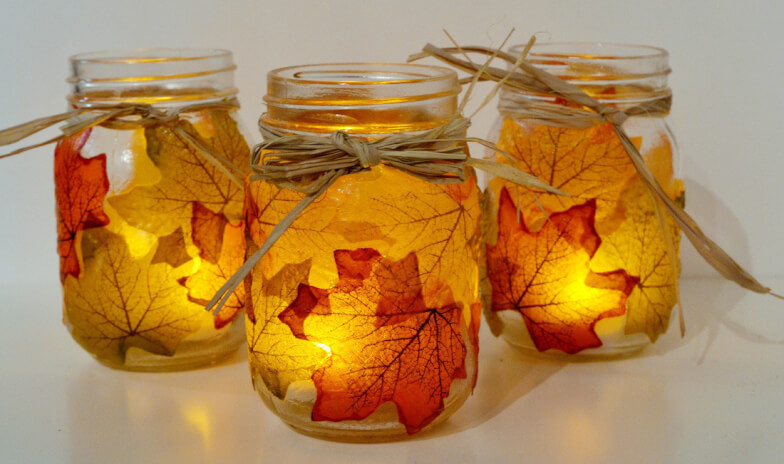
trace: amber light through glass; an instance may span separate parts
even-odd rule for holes
[[[235,351],[243,340],[242,320],[233,322],[244,304],[239,293],[216,318],[204,312],[203,305],[243,261],[245,250],[244,227],[242,221],[243,185],[232,180],[191,146],[175,126],[247,172],[250,149],[236,121],[236,110],[210,109],[186,113],[172,125],[129,126],[121,128],[97,126],[62,141],[55,149],[55,176],[58,222],[58,241],[64,297],[64,319],[74,339],[106,366],[131,370],[176,370],[210,364]],[[233,85],[232,53],[220,50],[156,49],[86,53],[71,58],[73,91],[67,99],[73,108],[129,103],[148,103],[165,110],[179,105],[216,102],[237,92]]]
[[[251,371],[256,389],[269,408],[299,432],[339,440],[366,441],[394,439],[424,430],[446,419],[469,396],[475,379],[479,300],[481,208],[475,175],[468,171],[466,183],[448,186],[429,183],[382,164],[358,173],[341,177],[293,223],[255,269],[245,285],[250,294],[247,327]],[[456,111],[459,86],[454,71],[429,66],[361,63],[302,66],[272,71],[268,77],[267,111],[262,121],[286,131],[325,136],[336,129],[367,138],[432,128],[444,123]],[[261,244],[271,229],[303,196],[256,181],[247,188],[246,210],[251,252]]]
[[[510,343],[536,353],[588,356],[631,355],[657,339],[668,327],[677,296],[679,230],[665,212],[661,224],[653,202],[610,124],[582,129],[555,127],[520,116],[501,117],[491,138],[516,158],[517,165],[571,195],[567,198],[544,193],[535,198],[502,179],[491,179],[488,188],[488,227],[486,235],[489,279],[492,287],[490,325]],[[653,100],[669,98],[667,52],[659,48],[618,44],[556,43],[533,46],[529,58],[531,63],[579,87],[606,104],[623,110]],[[675,143],[664,114],[631,117],[623,125],[663,188],[675,201],[683,201],[683,182],[676,177]],[[498,105],[503,115],[529,103],[567,104],[544,95],[504,90]],[[511,50],[519,54],[521,46]]]

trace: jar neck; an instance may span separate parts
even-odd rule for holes
[[[73,87],[67,98],[69,104],[76,108],[123,103],[143,103],[163,107],[177,106],[219,100],[237,93],[233,78],[235,68],[231,52],[224,50],[194,49],[138,49],[85,53],[70,57],[71,77],[67,80]]]
[[[457,98],[461,89],[454,71],[446,68],[407,64],[347,63],[298,66],[273,70],[267,75],[268,89],[264,100],[269,108],[262,118],[265,123],[291,133],[325,134],[340,130],[351,134],[368,136],[404,132],[416,132],[431,129],[445,123],[458,110]]]
[[[668,65],[668,54],[666,50],[649,46],[597,43],[546,43],[533,45],[527,57],[527,62],[580,88],[599,101],[622,110],[634,106],[654,100],[670,97],[671,91],[666,80],[671,70]],[[528,100],[553,101],[553,98],[534,93],[505,89],[500,94],[501,105],[508,104],[520,99]],[[514,55],[519,55],[524,49],[523,45],[511,47],[510,52]]]

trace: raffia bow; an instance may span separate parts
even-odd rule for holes
[[[197,153],[219,169],[224,174],[239,186],[243,186],[243,171],[224,156],[211,149],[198,137],[185,129],[181,123],[181,114],[209,110],[231,110],[239,108],[239,103],[234,96],[217,101],[200,103],[165,109],[148,104],[119,103],[108,105],[95,105],[75,109],[71,111],[37,119],[0,131],[0,146],[10,145],[61,122],[65,121],[58,136],[40,143],[20,148],[4,155],[0,155],[0,159],[7,158],[41,146],[56,142],[95,126],[119,130],[143,128],[159,125],[165,125],[169,127],[189,145]]]
[[[470,123],[467,118],[456,116],[444,124],[433,129],[413,134],[395,134],[371,140],[351,136],[341,131],[334,132],[327,136],[288,134],[260,121],[258,128],[266,141],[255,146],[251,158],[251,181],[266,181],[279,188],[295,190],[306,195],[272,230],[262,245],[220,289],[206,306],[207,310],[217,313],[251,270],[306,208],[342,176],[368,170],[380,164],[402,171],[411,176],[436,184],[452,184],[465,182],[465,168],[470,166],[519,184],[558,194],[564,194],[535,177],[509,165],[470,157],[464,147],[464,143],[476,143],[505,154],[502,150],[486,140],[466,136],[465,132]]]
[[[496,81],[499,85],[515,90],[535,93],[565,100],[577,106],[569,107],[553,102],[538,102],[532,104],[521,100],[509,102],[501,107],[502,113],[514,118],[521,118],[559,127],[584,128],[607,123],[611,124],[636,170],[652,197],[662,231],[666,228],[660,204],[664,206],[667,213],[673,218],[703,259],[724,277],[751,291],[784,299],[784,296],[773,293],[770,288],[762,284],[736,262],[717,244],[703,233],[696,221],[669,197],[651,171],[637,148],[621,126],[631,116],[659,116],[668,114],[671,103],[671,96],[667,95],[625,110],[621,110],[604,104],[577,87],[525,61],[528,52],[536,40],[532,37],[519,57],[494,49],[476,46],[445,48],[427,44],[419,54],[410,55],[409,62],[429,56],[456,68],[471,73],[472,79]],[[467,53],[476,53],[501,59],[511,65],[511,70],[492,67],[485,63],[479,66],[468,59],[460,59],[458,55],[468,57]],[[664,233],[670,256],[675,256],[674,246],[669,234]],[[682,311],[678,311],[682,335],[684,328]]]

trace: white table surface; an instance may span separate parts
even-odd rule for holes
[[[676,328],[636,358],[611,362],[565,363],[526,358],[482,328],[479,381],[473,397],[446,423],[435,430],[404,442],[371,445],[328,442],[302,436],[289,429],[267,410],[251,387],[244,349],[219,366],[187,372],[156,374],[114,371],[96,363],[73,342],[60,320],[60,289],[54,287],[0,288],[6,321],[0,341],[0,463],[125,463],[267,462],[272,463],[501,463],[505,462],[654,463],[784,463],[784,302],[747,293],[717,279],[688,279],[681,282],[688,330],[682,341]],[[784,289],[784,278],[769,281],[777,288]]]

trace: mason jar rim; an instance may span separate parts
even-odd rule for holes
[[[73,74],[67,79],[67,83],[123,83],[136,79],[146,81],[195,78],[234,71],[236,67],[233,61],[233,55],[231,51],[223,49],[195,48],[138,48],[134,49],[121,49],[86,52],[73,55],[69,58]]]
[[[219,58],[232,58],[232,52],[225,49],[197,48],[167,48],[143,48],[121,49],[111,49],[74,54],[68,60],[73,63],[98,63],[115,64],[150,63],[168,61],[192,61]]]
[[[264,98],[268,110],[262,116],[262,120],[283,130],[294,132],[323,133],[338,130],[354,134],[372,134],[426,130],[444,123],[457,109],[457,97],[462,90],[455,70],[445,67],[407,63],[351,62],[298,65],[275,69],[267,73],[267,91]]]
[[[338,84],[346,86],[351,85],[368,85],[413,84],[424,82],[432,82],[453,80],[456,76],[456,72],[449,68],[437,66],[406,63],[374,62],[350,62],[346,63],[329,63],[298,65],[279,68],[270,71],[267,76],[269,81],[286,81],[299,84],[332,85]],[[383,77],[385,71],[392,75],[397,75],[396,79]],[[303,77],[307,74],[313,74],[311,78]],[[336,76],[330,78],[325,74],[333,74]],[[345,76],[341,80],[340,73]]]
[[[263,99],[268,105],[357,106],[386,105],[396,103],[406,103],[455,96],[462,91],[455,71],[445,67],[405,63],[361,62],[297,65],[274,69],[267,74],[267,92]]]
[[[629,105],[671,96],[667,81],[671,70],[668,63],[668,53],[665,49],[653,46],[605,42],[547,42],[533,45],[526,58],[527,62],[586,91],[599,101],[610,104]],[[499,107],[519,99],[547,100],[551,98],[536,93],[517,90],[503,89],[500,94]],[[511,55],[519,55],[527,45],[516,45],[509,48]]]
[[[611,42],[572,41],[574,42],[554,42],[534,43],[528,57],[555,57],[591,60],[602,59],[612,59],[635,60],[642,59],[667,58],[669,54],[666,49],[649,45],[631,44]],[[527,45],[522,43],[509,48],[510,53],[516,54],[522,52]],[[607,47],[611,53],[599,54],[594,52]]]
[[[69,58],[71,72],[67,82],[74,86],[67,99],[73,106],[122,103],[146,103],[162,105],[217,99],[234,95],[238,92],[233,83],[233,73],[236,68],[231,51],[223,49],[199,48],[139,48],[96,51],[76,54]]]

